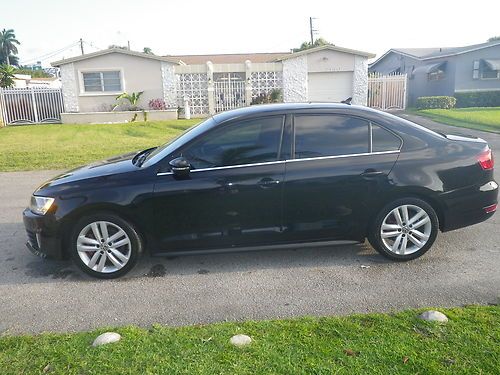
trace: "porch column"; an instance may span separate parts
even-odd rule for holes
[[[215,100],[214,91],[213,70],[213,65],[211,61],[207,61],[206,66],[207,64],[207,78],[208,86],[207,84],[208,98],[208,102],[209,114],[211,115],[215,114]]]
[[[245,102],[246,106],[250,106],[252,101],[252,83],[251,78],[252,68],[251,61],[246,59],[245,64]]]

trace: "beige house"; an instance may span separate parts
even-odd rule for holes
[[[168,107],[175,108],[187,101],[194,115],[203,116],[224,110],[251,104],[257,97],[268,94],[274,90],[281,90],[284,102],[325,101],[340,101],[352,96],[354,104],[366,105],[368,85],[368,59],[375,56],[370,53],[329,45],[294,53],[235,54],[207,55],[184,55],[161,57],[120,49],[109,49],[55,62],[52,65],[60,68],[65,112],[107,112],[116,102],[116,96],[123,92],[144,92],[140,103],[146,110],[150,99],[162,99]]]

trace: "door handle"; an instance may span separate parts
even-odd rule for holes
[[[262,178],[257,184],[263,188],[267,188],[270,187],[274,185],[278,185],[280,182],[279,180],[275,180],[271,178]]]
[[[378,171],[371,169],[367,169],[360,175],[363,177],[371,178],[372,177],[376,177],[384,174],[384,172],[382,171]]]

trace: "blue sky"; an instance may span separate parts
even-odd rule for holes
[[[16,1],[0,0],[10,3],[0,15],[0,28],[13,28],[22,44],[19,49],[20,62],[30,63],[45,55],[75,43],[81,37],[86,42],[85,49],[89,52],[115,44],[125,44],[130,41],[132,50],[140,50],[147,45],[157,54],[184,54],[287,51],[309,38],[309,16],[317,17],[316,24],[320,36],[340,46],[381,54],[391,47],[435,47],[457,46],[484,42],[489,37],[500,34],[500,0],[484,0],[476,2],[422,0],[409,2],[388,0],[370,1],[268,1],[204,1],[182,0],[170,1],[148,0],[139,1],[121,0],[88,0],[84,1],[54,0],[39,1],[34,0]],[[79,54],[79,50],[76,46],[68,50],[42,59],[45,65],[54,60]]]

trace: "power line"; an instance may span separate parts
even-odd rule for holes
[[[41,55],[37,57],[22,61],[23,64],[28,64],[26,63],[34,62],[46,59],[57,54],[74,47],[78,44],[79,44],[79,41],[78,41],[60,49]]]

